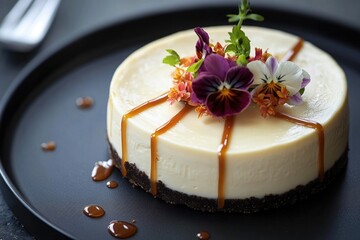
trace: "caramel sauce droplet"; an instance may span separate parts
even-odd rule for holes
[[[92,171],[92,172],[91,176],[94,181],[101,181],[107,179],[112,173],[114,166],[114,161],[111,159],[107,160],[109,161],[100,161],[96,163]]]
[[[205,231],[200,231],[202,232],[197,233],[197,235],[196,235],[199,240],[208,240],[210,239],[210,235],[209,233]]]
[[[112,180],[113,181],[108,181],[106,184],[108,188],[113,188],[111,189],[116,188],[118,187],[118,183],[117,182]]]
[[[43,151],[54,151],[56,148],[56,143],[53,141],[48,141],[50,142],[43,143],[42,142],[41,147]]]
[[[80,108],[85,109],[89,108],[93,106],[94,102],[93,98],[89,97],[80,97],[76,99],[76,105]]]
[[[166,132],[177,124],[192,108],[191,106],[186,104],[181,111],[180,111],[173,117],[167,122],[163,125],[161,127],[157,128],[153,134],[151,134],[151,174],[150,178],[151,182],[151,193],[155,196],[157,193],[157,186],[156,188],[157,176],[157,137],[162,134]]]
[[[219,171],[218,188],[218,208],[221,208],[220,209],[224,207],[225,198],[225,188],[226,164],[226,154],[230,143],[231,137],[232,132],[235,121],[235,116],[230,116],[225,119],[225,121],[224,128],[221,143],[219,146],[218,151]]]
[[[134,224],[123,221],[120,221],[116,220],[109,223],[108,230],[111,235],[117,238],[125,239],[126,238],[132,237],[137,232],[137,228]]]
[[[167,93],[148,101],[134,108],[125,114],[123,115],[121,125],[121,140],[122,148],[121,171],[124,178],[127,174],[125,167],[125,163],[127,162],[127,142],[126,138],[127,132],[127,120],[132,117],[150,108],[160,104],[164,102],[168,99],[168,97]]]
[[[87,216],[93,218],[97,218],[102,217],[105,213],[104,209],[100,206],[96,205],[89,205],[87,206],[83,209],[83,213]]]
[[[319,123],[311,121],[301,119],[287,115],[283,113],[276,112],[276,113],[275,117],[280,118],[293,123],[296,124],[307,127],[315,129],[317,132],[319,140],[319,145],[318,143],[319,148],[318,153],[318,174],[320,181],[323,181],[324,177],[324,149],[325,139],[323,126]]]

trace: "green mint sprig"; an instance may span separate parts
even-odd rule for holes
[[[242,65],[246,65],[248,62],[248,58],[250,54],[250,40],[246,35],[241,29],[243,22],[248,19],[256,21],[263,21],[264,19],[260,14],[251,13],[250,5],[247,0],[243,0],[239,6],[239,10],[238,14],[231,14],[227,15],[229,22],[237,22],[237,24],[232,28],[232,32],[229,32],[230,40],[226,40],[227,43],[229,43],[225,50],[225,52],[229,53],[233,53],[237,58],[237,64]]]
[[[250,13],[251,11],[250,5],[248,1],[249,0],[243,0],[239,6],[239,13],[237,14],[229,14],[226,16],[230,19],[227,20],[230,22],[238,22],[237,25],[241,28],[242,25],[244,20],[248,19],[256,21],[262,21],[264,20],[263,16],[262,16],[258,14]]]

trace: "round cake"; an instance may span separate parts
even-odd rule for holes
[[[167,101],[170,89],[174,87],[173,76],[174,68],[161,62],[167,54],[166,49],[176,48],[178,55],[189,57],[194,56],[194,45],[199,39],[192,29],[176,33],[152,42],[133,53],[118,67],[113,77],[110,88],[107,112],[107,134],[112,157],[122,172],[130,181],[169,203],[184,204],[192,208],[204,211],[224,211],[253,212],[265,209],[275,208],[304,199],[327,186],[346,162],[347,157],[349,116],[348,111],[346,78],[343,71],[332,57],[306,40],[291,61],[310,74],[311,79],[302,95],[302,105],[283,104],[277,107],[277,112],[264,117],[254,100],[241,113],[230,118],[211,116],[199,116],[199,111],[195,111],[193,106],[182,101]],[[280,64],[299,42],[299,37],[278,30],[245,26],[241,28],[251,40],[251,46],[265,49],[278,59]],[[230,25],[204,28],[210,37],[210,43],[223,42],[229,37]],[[228,130],[231,129],[231,141],[227,139]],[[248,69],[256,68],[249,62]],[[262,77],[253,72],[253,78]]]

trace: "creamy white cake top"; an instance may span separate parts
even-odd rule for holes
[[[317,163],[318,141],[316,130],[298,125],[273,117],[262,118],[255,103],[237,116],[231,144],[228,150],[225,194],[226,198],[243,198],[253,196],[260,197],[272,193],[283,193],[301,184],[305,184],[317,177]],[[222,136],[224,120],[204,116],[199,118],[196,112],[192,111],[173,128],[159,137],[158,162],[158,179],[170,188],[184,193],[213,198],[217,198],[218,163],[217,152]],[[174,49],[182,56],[191,56],[195,54],[196,35],[191,29],[157,40],[136,51],[123,62],[116,71],[111,82],[109,98],[107,122],[109,140],[121,157],[121,138],[120,127],[122,115],[137,106],[168,91],[172,86],[171,72],[175,69],[162,63],[162,59],[167,55],[165,49]],[[330,168],[347,147],[348,131],[347,87],[345,74],[332,57],[310,43],[306,42],[294,62],[310,74],[311,80],[303,95],[304,103],[300,106],[281,106],[278,110],[292,116],[321,123],[325,130],[325,169]],[[128,161],[150,176],[150,135],[159,127],[169,120],[184,106],[180,103],[171,104],[166,102],[128,119]],[[251,41],[251,46],[266,50],[280,59],[298,41],[298,37],[280,31],[255,27],[242,27]],[[210,34],[210,42],[224,43],[231,28],[230,26],[204,28]]]

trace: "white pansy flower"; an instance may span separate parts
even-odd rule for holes
[[[281,88],[281,87],[285,87],[289,94],[287,103],[293,105],[298,105],[302,103],[301,90],[310,82],[310,78],[309,74],[294,63],[290,61],[279,62],[275,57],[269,57],[265,63],[259,60],[248,63],[247,66],[254,76],[253,86],[255,86],[254,92],[261,87],[265,94],[271,94],[278,98],[277,93]]]

